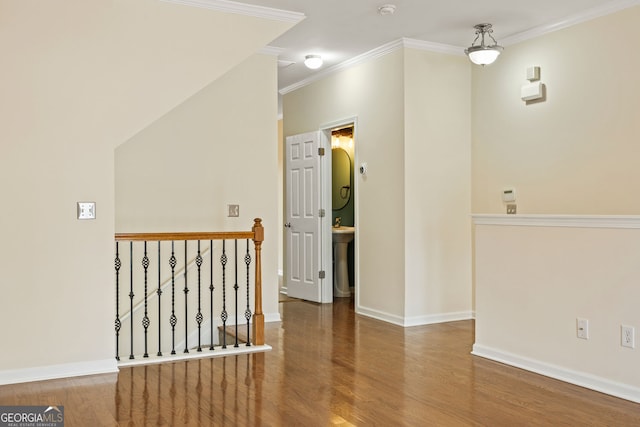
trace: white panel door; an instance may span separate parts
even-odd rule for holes
[[[321,262],[321,220],[319,216],[320,204],[320,160],[319,151],[321,134],[320,131],[286,137],[285,171],[286,175],[285,232],[286,246],[285,261],[285,282],[288,296],[317,302],[321,302],[322,291],[320,278]]]

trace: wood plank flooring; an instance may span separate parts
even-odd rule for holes
[[[266,326],[266,341],[274,348],[271,352],[224,358],[216,358],[121,369],[119,375],[105,375],[4,386],[0,386],[0,405],[64,405],[66,426],[458,426],[640,426],[640,405],[469,355],[473,340],[473,321],[404,328],[354,315],[352,302],[343,298],[332,305],[320,305],[294,300],[281,303],[283,322]]]

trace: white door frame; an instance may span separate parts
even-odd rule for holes
[[[321,195],[322,205],[326,207],[326,214],[322,224],[321,232],[323,233],[321,255],[323,267],[327,273],[333,270],[332,214],[332,197],[331,190],[332,186],[331,143],[331,130],[341,127],[353,124],[353,138],[355,142],[354,149],[354,165],[357,170],[358,164],[358,151],[355,147],[357,144],[357,116],[353,116],[347,118],[323,124],[320,127],[321,132],[327,137],[322,141],[328,141],[327,154],[321,162]],[[358,245],[359,237],[358,226],[359,222],[358,193],[358,174],[354,170],[354,178],[352,196],[354,196],[354,223],[356,227],[354,242],[355,246],[354,255],[354,282],[355,306],[359,307],[359,243]],[[333,301],[333,277],[332,280],[322,280],[322,303],[329,303]]]

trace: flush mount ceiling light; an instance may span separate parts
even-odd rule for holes
[[[473,63],[480,65],[487,65],[493,63],[497,58],[504,48],[498,45],[492,34],[493,31],[492,24],[484,23],[482,24],[478,24],[473,27],[476,29],[476,36],[472,44],[469,48],[465,49],[465,53]],[[485,34],[494,42],[490,45],[485,45]],[[480,44],[476,45],[477,40],[480,39]]]
[[[312,69],[317,69],[321,67],[323,63],[323,58],[319,55],[307,55],[306,54],[304,63],[307,68]]]

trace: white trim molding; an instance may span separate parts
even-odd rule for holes
[[[396,315],[365,307],[360,306],[355,309],[357,314],[372,318],[378,320],[385,321],[385,322],[400,326],[404,326],[404,321],[403,317]]]
[[[470,320],[475,318],[475,313],[471,311],[465,311],[461,312],[455,312],[429,315],[406,317],[402,326],[407,327],[418,326],[442,323],[453,322],[457,321]]]
[[[563,29],[594,19],[608,15],[640,4],[640,0],[615,0],[584,11],[578,14],[569,16],[557,22],[544,25],[500,39],[500,43],[504,46],[508,46],[539,37],[546,34]]]
[[[394,324],[403,327],[407,327],[420,326],[466,320],[475,319],[475,312],[471,311],[445,313],[410,317],[404,317],[360,306],[356,310],[357,314]]]
[[[276,313],[265,313],[264,315],[265,319],[265,323],[277,322],[281,322],[281,316],[279,312],[274,312]]]
[[[286,87],[281,89],[279,93],[283,95],[308,85],[327,76],[363,63],[379,58],[403,48],[408,48],[452,55],[462,56],[465,48],[454,46],[406,38],[400,38],[359,55],[333,66],[325,69],[316,73],[312,76]]]
[[[164,2],[189,6],[213,10],[221,12],[237,14],[283,22],[297,23],[305,19],[305,14],[298,12],[294,12],[257,5],[253,5],[227,0],[159,0]]]
[[[404,47],[419,50],[445,54],[457,56],[464,56],[464,47],[462,47],[444,44],[413,39],[407,38],[402,39]]]
[[[282,96],[308,85],[329,75],[362,63],[385,55],[403,47],[459,56],[464,56],[464,47],[456,46],[408,38],[402,38],[383,45],[331,67],[316,73],[312,76],[278,90]],[[579,14],[573,15],[557,22],[533,28],[529,30],[506,37],[500,39],[501,44],[505,46],[513,45],[549,33],[600,17],[608,15],[633,6],[640,5],[640,0],[616,0],[606,4],[587,10]],[[201,2],[205,0],[164,0],[162,1],[183,2],[196,1]]]
[[[471,354],[539,374],[607,394],[634,402],[640,403],[640,388],[625,384],[616,382],[586,373],[568,369],[555,365],[545,363],[510,353],[501,351],[477,344],[474,344]]]
[[[279,94],[283,95],[301,88],[330,75],[376,58],[383,56],[396,50],[403,46],[402,39],[398,39],[345,61],[317,72],[311,76],[298,82],[283,88],[279,90]]]
[[[277,57],[285,51],[285,50],[286,49],[273,46],[266,46],[259,49],[258,53],[261,54],[272,56],[276,56]]]
[[[71,363],[10,370],[0,371],[0,385],[12,384],[55,379],[84,376],[91,375],[117,373],[118,369],[117,362],[114,357],[109,359]]]
[[[640,229],[640,216],[632,215],[559,215],[537,214],[514,215],[500,214],[472,214],[473,221],[475,225],[525,226],[554,227],[593,228],[610,228],[633,229]]]
[[[193,351],[189,353],[178,353],[174,355],[168,355],[158,356],[150,354],[148,358],[128,359],[122,359],[118,364],[119,367],[137,366],[181,361],[194,359],[213,358],[236,355],[271,351],[272,347],[268,345],[264,345],[256,346],[257,345],[248,346],[242,345],[234,348],[231,344],[225,349],[221,348],[217,348],[213,351],[208,350],[201,352]]]

